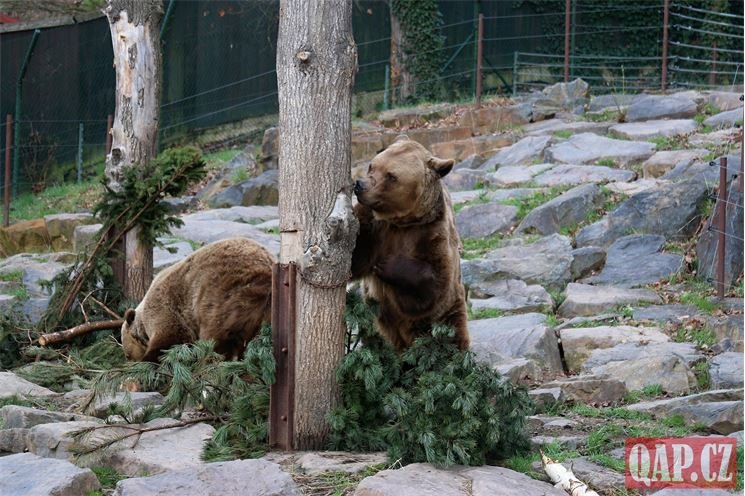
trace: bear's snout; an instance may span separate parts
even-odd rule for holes
[[[354,186],[354,192],[355,194],[359,194],[363,192],[365,188],[365,187],[361,180],[356,180]]]

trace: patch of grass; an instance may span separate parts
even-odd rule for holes
[[[647,139],[647,141],[653,143],[657,146],[657,151],[666,150],[678,150],[684,148],[684,141],[679,137],[674,137],[658,136]]]
[[[37,406],[35,403],[17,395],[12,395],[4,398],[0,398],[0,408],[10,405],[29,407],[33,407]]]
[[[738,469],[736,475],[736,487],[737,491],[742,491],[744,486],[743,482],[744,478],[745,466],[745,450],[742,446],[736,449],[737,457],[737,465]]]
[[[540,192],[528,197],[507,199],[502,203],[505,204],[514,206],[518,208],[517,216],[518,222],[523,220],[532,210],[557,197],[569,189],[568,187],[553,187],[545,191]]]
[[[237,156],[241,151],[237,149],[227,149],[204,154],[203,155],[203,159],[207,165],[208,168],[212,168],[217,165],[221,165],[222,163],[227,162],[231,160]]]
[[[501,234],[498,233],[484,238],[470,238],[462,240],[464,252],[463,259],[472,259],[480,257],[489,251],[500,247],[504,239]]]
[[[702,111],[705,116],[709,116],[717,114],[721,112],[721,110],[710,102],[706,102],[703,106]]]
[[[304,494],[321,494],[329,496],[343,496],[351,493],[354,488],[365,478],[374,475],[378,472],[387,468],[384,464],[369,466],[357,473],[351,473],[339,471],[327,472],[312,476],[298,473],[292,475],[295,481],[301,489]]]
[[[706,295],[696,292],[685,292],[680,295],[680,302],[687,305],[691,305],[695,306],[700,310],[706,313],[710,313],[719,308],[717,303],[708,299]]]
[[[625,463],[623,459],[618,459],[606,454],[602,453],[595,453],[597,454],[591,454],[588,459],[593,462],[611,469],[612,470],[623,473],[625,470]]]
[[[601,112],[589,113],[584,115],[585,120],[592,122],[601,122],[614,121],[618,122],[622,114],[617,110],[607,109]]]
[[[487,308],[475,309],[469,308],[468,311],[469,320],[475,320],[491,318],[495,318],[504,316],[504,311],[498,309],[492,308]]]
[[[12,221],[32,220],[42,218],[47,215],[61,213],[72,213],[90,209],[100,198],[103,192],[101,182],[97,179],[78,184],[72,183],[49,187],[39,194],[27,193],[20,194],[11,204],[10,216]]]
[[[469,206],[481,204],[488,203],[490,200],[486,191],[482,191],[477,197],[472,200],[458,204],[453,207],[455,213],[459,213],[461,210],[467,206]]]
[[[713,126],[709,125],[703,125],[703,127],[698,131],[703,134],[707,134],[711,133],[716,130],[715,129]]]
[[[597,161],[597,165],[610,167],[614,167],[617,165],[615,161],[611,158],[603,158]]]
[[[704,328],[692,329],[678,328],[673,336],[673,341],[681,343],[684,342],[693,342],[700,348],[708,348],[712,346],[716,343],[716,335],[713,330],[705,327]]]
[[[268,233],[273,234],[279,235],[280,233],[280,229],[277,225],[277,227],[273,227],[265,229],[263,230]]]
[[[554,289],[550,289],[548,292],[554,302],[556,309],[560,306],[566,298],[566,296],[563,290]]]
[[[696,378],[698,391],[707,391],[710,387],[710,377],[708,365],[708,361],[700,361],[693,366],[692,370]]]
[[[248,179],[248,175],[247,171],[243,168],[237,168],[233,173],[231,177],[231,180],[232,184],[237,184]]]
[[[611,424],[606,424],[591,432],[588,437],[587,444],[587,451],[589,455],[596,455],[604,453],[613,447],[619,442],[615,439],[622,437],[624,433],[622,428],[619,426]]]
[[[576,404],[571,410],[574,414],[591,418],[617,419],[636,420],[650,420],[651,416],[647,413],[634,411],[619,407],[613,407],[599,408],[583,404]]]
[[[694,121],[700,126],[704,123],[703,122],[707,117],[706,115],[702,114],[698,114],[694,117]]]
[[[28,300],[30,296],[26,287],[24,286],[19,286],[12,289],[8,292],[18,300],[23,301]]]
[[[108,467],[91,467],[91,469],[94,473],[103,487],[109,489],[113,489],[119,481],[128,478],[127,476],[119,473],[113,469]]]
[[[553,132],[553,136],[562,139],[567,139],[571,137],[574,133],[574,131],[568,130],[561,130]]]
[[[554,314],[546,314],[546,320],[545,322],[547,326],[551,327],[555,327],[559,325],[559,321],[558,317]]]
[[[647,400],[657,398],[663,395],[663,390],[661,385],[656,384],[646,386],[640,390],[635,390],[628,393],[624,399],[625,403],[635,403],[641,401],[642,399]]]
[[[23,270],[19,269],[9,271],[0,273],[0,282],[21,282],[23,275]]]

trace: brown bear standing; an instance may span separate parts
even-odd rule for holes
[[[379,303],[378,329],[399,350],[409,347],[417,336],[430,331],[433,324],[440,323],[453,327],[456,332],[456,341],[460,349],[467,349],[469,344],[465,293],[460,274],[460,242],[454,223],[454,216],[449,196],[440,180],[452,170],[453,160],[445,160],[432,156],[421,144],[400,136],[393,144],[373,159],[365,177],[355,182],[355,192],[359,202],[354,209],[361,224],[352,263],[352,278],[363,278],[365,296]]]
[[[155,278],[142,301],[135,310],[127,310],[121,332],[124,351],[127,359],[137,361],[157,361],[161,352],[173,345],[211,339],[215,340],[215,350],[229,359],[242,356],[247,344],[259,331],[262,321],[270,321],[272,266],[276,259],[263,247],[250,239],[234,238],[213,243],[201,248],[183,260],[164,270]]]

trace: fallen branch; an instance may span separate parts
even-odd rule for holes
[[[586,483],[579,480],[570,469],[565,468],[562,464],[549,458],[541,451],[541,459],[544,470],[556,488],[561,488],[572,496],[600,496],[594,491],[589,489]]]
[[[113,329],[117,329],[121,327],[123,323],[123,320],[111,320],[107,321],[90,322],[76,326],[72,328],[65,330],[41,335],[38,340],[40,346],[47,346],[51,344],[67,341],[77,336],[100,330]]]

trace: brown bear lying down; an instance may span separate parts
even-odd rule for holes
[[[254,241],[243,238],[234,238],[213,243],[201,248],[183,260],[161,272],[154,280],[142,301],[135,310],[127,310],[121,332],[125,355],[131,361],[157,361],[161,352],[173,345],[211,339],[215,340],[215,350],[229,359],[241,357],[249,340],[257,334],[263,321],[270,321],[272,266],[276,260],[267,250]]]
[[[373,159],[366,176],[355,182],[355,192],[359,202],[354,209],[361,224],[352,263],[352,278],[363,278],[365,296],[379,303],[378,328],[398,350],[410,346],[417,336],[429,331],[434,323],[441,323],[452,326],[456,332],[456,342],[461,349],[467,349],[469,344],[465,295],[460,272],[460,242],[454,223],[454,216],[449,196],[440,180],[452,170],[453,160],[444,160],[433,156],[419,143],[402,137]]]

